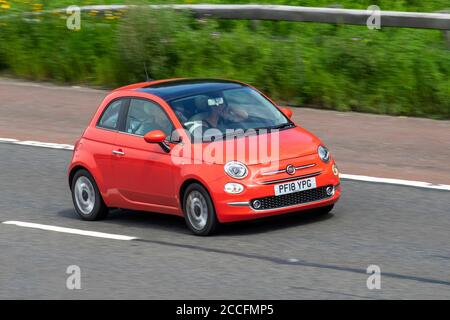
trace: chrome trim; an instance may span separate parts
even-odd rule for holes
[[[119,134],[123,134],[137,137],[142,138],[144,137],[144,135],[140,135],[126,132],[127,131],[118,131]]]
[[[280,210],[288,208],[296,207],[300,207],[302,206],[320,202],[332,199],[334,196],[334,195],[323,199],[309,202],[287,206],[269,209],[264,209],[260,210],[254,209],[250,204],[249,207],[255,212],[264,212]]]
[[[285,170],[284,168],[283,170],[279,170],[275,171],[265,172],[261,174],[262,176],[273,175],[278,174],[286,171]]]
[[[318,203],[323,201],[327,201],[331,200],[336,197],[336,192],[331,196],[329,196],[323,199],[318,200],[304,203],[281,207],[269,209],[265,209],[259,210],[255,209],[250,205],[250,201],[244,202],[233,202],[227,203],[228,205],[233,206],[247,206],[255,212],[268,212],[283,209],[295,207],[299,207],[311,204]],[[341,184],[339,183],[333,187],[337,190],[337,187]]]
[[[130,133],[123,131],[121,131],[116,129],[112,129],[106,128],[99,126],[97,126],[94,128],[104,130],[116,133],[128,135],[141,138],[144,138],[145,135],[141,135]],[[166,139],[165,142],[171,142],[171,141]]]
[[[144,136],[145,135],[141,135],[125,132],[127,131],[121,131],[117,129],[111,129],[102,127],[97,125],[96,128],[99,129],[100,129],[117,133],[133,136],[143,138]]]
[[[273,175],[281,173],[286,172],[286,169],[280,169],[280,170],[265,172],[261,174],[262,176]],[[311,164],[295,167],[295,170],[300,170],[316,166],[316,164],[314,163],[312,164]]]
[[[294,166],[290,164],[290,165],[287,166],[285,170],[287,174],[292,175],[294,175],[295,174],[297,170],[295,166],[294,168]]]
[[[112,129],[103,127],[96,125],[96,127],[94,128],[99,129],[112,132],[116,133],[119,132],[117,129]]]
[[[288,178],[273,180],[269,181],[257,182],[259,184],[265,185],[274,184],[282,182],[285,182],[297,180],[307,178],[314,177],[319,175],[323,172],[322,171],[318,171],[310,174],[298,176],[296,176]]]
[[[250,204],[247,200],[247,202],[231,202],[227,203],[228,205],[233,206],[250,206]]]

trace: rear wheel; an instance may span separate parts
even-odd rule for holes
[[[78,214],[82,219],[91,221],[94,220],[99,220],[105,218],[109,211],[103,200],[96,184],[91,174],[83,169],[76,172],[73,179],[71,188],[72,190],[72,197],[75,208]]]
[[[186,223],[189,229],[195,234],[201,236],[206,236],[212,234],[216,229],[219,224],[217,220],[213,204],[210,196],[205,188],[199,184],[195,183],[189,185],[184,194],[183,201],[184,214]]]

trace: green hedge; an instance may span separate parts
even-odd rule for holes
[[[152,11],[134,10],[121,17],[108,19],[83,14],[81,30],[76,32],[66,29],[65,16],[45,15],[36,20],[10,19],[0,21],[0,70],[23,78],[114,87],[144,80],[144,63],[148,66],[151,76],[156,79],[171,77],[215,77],[237,79],[250,83],[268,93],[281,103],[311,106],[330,109],[442,118],[450,119],[450,50],[446,46],[441,31],[387,28],[378,31],[356,26],[279,22],[220,21],[216,20],[198,21],[187,15],[164,10]],[[434,10],[440,1],[429,1],[427,9]],[[296,1],[301,4],[324,3],[326,1]],[[419,5],[419,1],[395,1]],[[363,7],[368,1],[357,1]],[[280,3],[287,1],[270,1]]]

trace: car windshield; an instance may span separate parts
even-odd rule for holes
[[[227,136],[235,132],[259,131],[265,129],[280,129],[293,126],[293,123],[268,100],[256,91],[248,87],[242,87],[198,94],[177,99],[169,102],[170,105],[185,129],[187,129],[191,135],[197,136],[201,135],[204,141],[208,134],[204,133],[213,131],[215,136],[220,135]]]

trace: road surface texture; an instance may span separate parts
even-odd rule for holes
[[[383,299],[397,298],[450,299],[450,197],[447,191],[374,183],[342,180],[343,196],[331,214],[321,217],[311,213],[299,213],[263,220],[227,225],[215,237],[203,238],[192,236],[181,218],[159,214],[116,210],[105,220],[96,222],[80,221],[74,211],[65,173],[71,156],[71,151],[0,143],[0,299],[62,298],[67,299],[112,299],[125,298],[148,299],[314,299],[319,298],[342,299]],[[349,113],[298,108],[294,110],[294,120],[320,137],[330,147],[343,173],[450,184],[450,122]],[[2,78],[0,82],[0,138],[72,144],[82,132],[107,91],[33,83]],[[22,227],[23,222],[131,237],[133,240],[119,240]],[[67,290],[67,268],[73,264],[81,268],[81,290]],[[365,272],[370,264],[381,268],[381,290],[368,290],[366,283],[369,275]]]
[[[425,119],[396,117],[318,110],[303,108],[295,108],[293,118],[297,123],[319,136],[330,148],[342,172],[349,174],[422,181],[434,183],[450,184],[450,121],[440,121]],[[106,91],[83,88],[65,87],[46,84],[40,84],[0,78],[0,138],[10,138],[58,143],[73,144],[83,131],[98,106],[107,93]]]
[[[78,219],[72,205],[65,172],[71,156],[71,151],[4,144],[0,144],[0,222],[13,220],[138,237],[137,241],[122,241],[33,229],[0,223],[0,295],[0,299],[60,298],[65,299],[112,299],[125,298],[148,299],[231,299],[235,298],[256,299],[370,299],[399,298],[450,299],[450,210],[450,199],[448,191],[443,191],[365,182],[343,181],[343,196],[331,214],[321,217],[308,213],[293,214],[274,219],[236,224],[225,226],[217,236],[206,238],[190,235],[181,218],[157,214],[116,210],[106,220],[95,222],[82,221]],[[81,290],[67,290],[66,285],[66,270],[71,264],[81,267]],[[381,290],[369,290],[366,285],[367,277],[366,270],[369,265],[378,265],[381,269]]]

